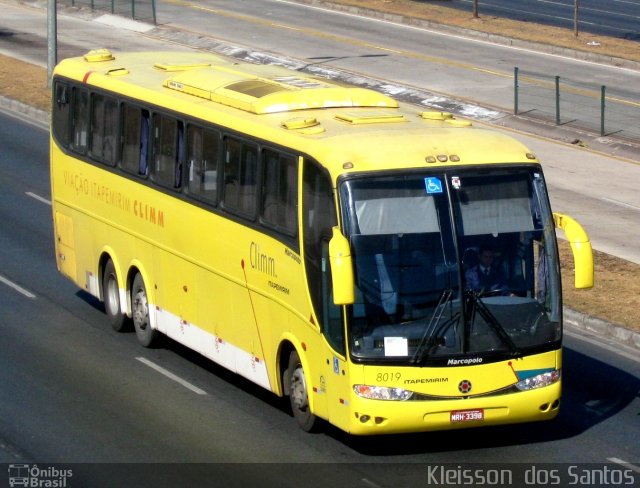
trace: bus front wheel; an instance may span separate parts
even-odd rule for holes
[[[112,326],[115,331],[120,332],[127,330],[130,324],[127,315],[123,313],[120,300],[120,294],[118,281],[113,262],[109,260],[104,268],[102,284],[102,292],[104,301],[105,311]]]
[[[288,367],[289,391],[289,395],[292,412],[298,424],[303,430],[308,432],[312,431],[316,422],[316,416],[311,412],[309,404],[308,391],[303,368],[298,353],[294,350],[290,355]]]
[[[131,299],[132,317],[134,326],[138,340],[143,347],[151,347],[157,338],[158,332],[151,327],[149,309],[148,299],[144,282],[140,274],[136,274],[133,283],[131,294]]]

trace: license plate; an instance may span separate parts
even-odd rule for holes
[[[452,423],[457,422],[461,422],[480,421],[484,420],[484,409],[475,409],[473,410],[458,410],[450,412],[450,420]]]

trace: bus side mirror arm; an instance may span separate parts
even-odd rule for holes
[[[586,288],[592,288],[594,284],[594,267],[592,247],[587,233],[579,223],[569,216],[558,213],[553,213],[555,227],[564,231],[566,237],[570,244],[574,258],[575,268],[575,288],[581,289]]]
[[[333,234],[329,244],[329,256],[333,289],[333,300],[336,305],[348,305],[353,304],[355,300],[354,283],[353,260],[352,262],[350,243],[337,226],[333,228]]]

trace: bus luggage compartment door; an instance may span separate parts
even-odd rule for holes
[[[72,218],[56,210],[55,215],[56,256],[56,260],[59,271],[76,282],[76,260],[74,240],[73,223]]]

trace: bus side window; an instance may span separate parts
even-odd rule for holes
[[[155,113],[153,116],[153,177],[155,181],[165,186],[176,188],[180,188],[181,184],[181,163],[184,134],[182,127],[182,122],[178,121],[175,118]]]
[[[139,155],[138,162],[138,174],[144,176],[148,175],[149,167],[148,169],[149,152],[148,145],[149,147],[150,129],[150,120],[149,112],[145,109],[141,110],[140,127]]]
[[[122,130],[121,134],[122,146],[122,160],[121,165],[124,170],[131,173],[138,173],[140,157],[140,140],[141,118],[141,110],[128,104],[124,104],[122,111]]]
[[[73,112],[72,127],[73,132],[72,143],[72,147],[77,153],[85,154],[87,149],[89,121],[89,95],[86,89],[78,87],[74,87],[73,92],[73,101],[72,108]]]
[[[185,136],[184,125],[182,121],[178,121],[177,141],[176,154],[174,173],[174,188],[179,189],[182,187],[183,179],[184,159],[185,155]]]
[[[115,99],[98,94],[93,94],[91,98],[91,156],[98,160],[110,164],[115,164],[117,154],[116,147],[118,111],[118,106]]]
[[[53,121],[54,135],[61,146],[65,147],[69,145],[70,141],[70,135],[69,131],[70,125],[70,89],[68,85],[58,80],[55,83],[55,96],[52,114]]]
[[[264,223],[291,235],[295,235],[297,224],[297,168],[296,161],[293,157],[268,150],[264,150],[263,155],[261,217]]]
[[[188,147],[187,160],[189,164],[188,173],[188,190],[190,194],[208,201],[215,204],[217,197],[217,186],[219,138],[219,134],[215,131],[198,127],[190,124],[187,132]]]
[[[131,173],[146,176],[148,172],[147,156],[148,150],[149,128],[149,115],[148,111],[126,104],[124,104],[122,112],[122,130],[121,137],[123,150],[122,161],[121,165],[124,170]]]
[[[251,218],[255,217],[256,203],[257,171],[257,149],[255,145],[230,138],[226,138],[224,142],[224,189],[223,199],[225,208],[241,213]]]

